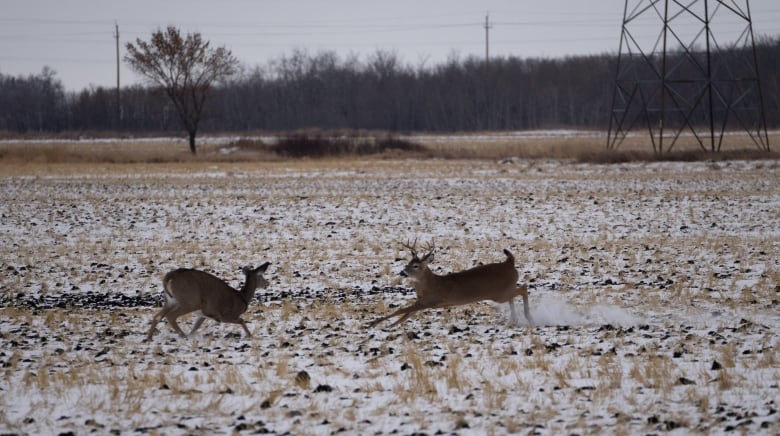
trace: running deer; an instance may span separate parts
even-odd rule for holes
[[[209,273],[193,269],[177,269],[169,272],[163,277],[164,296],[166,301],[163,307],[154,317],[149,331],[145,341],[150,341],[160,320],[165,317],[176,332],[183,337],[187,337],[175,320],[183,315],[193,312],[198,311],[198,317],[189,335],[194,334],[206,318],[210,318],[218,322],[240,324],[246,333],[246,337],[252,337],[244,321],[239,317],[245,312],[254,296],[256,289],[268,287],[268,282],[263,275],[270,263],[266,262],[256,268],[244,267],[245,281],[241,290],[235,290],[224,281]]]
[[[412,259],[401,272],[412,279],[417,297],[416,302],[400,309],[389,315],[373,321],[369,326],[374,327],[379,323],[396,316],[401,317],[390,326],[400,324],[415,312],[426,309],[433,309],[464,305],[485,300],[490,300],[500,303],[508,302],[511,314],[511,323],[519,324],[513,298],[519,295],[523,298],[524,314],[530,325],[534,325],[529,309],[527,285],[517,286],[518,274],[514,266],[515,258],[508,250],[504,250],[507,259],[503,262],[482,265],[469,269],[444,275],[437,275],[429,269],[428,264],[432,261],[435,247],[432,242],[425,248],[428,252],[420,258],[416,252],[416,239],[414,244],[401,244],[411,251]]]

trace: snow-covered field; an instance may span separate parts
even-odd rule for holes
[[[522,434],[780,433],[780,338],[780,164],[773,161],[628,164],[603,166],[517,160],[509,164],[480,161],[343,161],[332,162],[57,166],[44,164],[2,169],[0,176],[0,266],[0,433],[188,434],[193,433],[396,434]],[[530,285],[531,311],[538,325],[509,327],[507,307],[488,303],[421,313],[397,328],[366,328],[370,321],[415,298],[399,273],[410,256],[399,243],[415,237],[438,244],[435,266],[442,273],[503,259],[502,248],[514,252],[521,278]],[[270,261],[268,290],[260,290],[245,317],[254,337],[245,339],[239,326],[206,322],[194,338],[182,340],[163,322],[151,343],[142,342],[160,302],[162,274],[179,266],[205,269],[240,287],[240,267]],[[179,321],[188,331],[192,317]]]

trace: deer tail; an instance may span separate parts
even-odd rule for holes
[[[174,301],[176,300],[173,294],[173,292],[170,286],[172,280],[171,273],[167,273],[163,279],[163,286],[164,290],[163,291],[166,302],[170,301]]]
[[[507,249],[502,250],[507,257],[507,261],[511,262],[513,265],[515,261],[515,258],[513,254]]]

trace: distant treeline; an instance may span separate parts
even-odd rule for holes
[[[201,132],[279,131],[310,128],[403,131],[448,131],[515,130],[567,127],[605,129],[609,121],[617,59],[617,54],[544,59],[492,58],[488,64],[481,58],[453,58],[441,64],[411,66],[392,53],[379,51],[363,59],[351,56],[343,58],[331,52],[315,53],[297,52],[260,67],[249,69],[216,88],[210,96]],[[21,132],[103,131],[148,132],[180,131],[175,112],[160,90],[143,86],[130,86],[121,89],[119,106],[115,88],[96,87],[76,92],[67,92],[52,70],[45,68],[40,74],[23,77],[0,75],[0,131]],[[780,125],[780,39],[761,39],[757,51],[767,124],[771,128]]]

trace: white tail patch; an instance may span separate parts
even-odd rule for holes
[[[171,281],[166,281],[164,285],[164,292],[163,292],[166,303],[172,303],[177,301],[175,297],[171,288]]]

